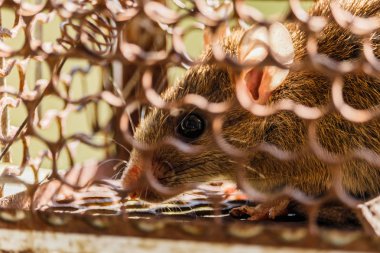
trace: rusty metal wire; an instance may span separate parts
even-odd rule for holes
[[[129,193],[134,189],[123,189],[117,180],[125,167],[133,148],[145,154],[148,164],[154,152],[167,144],[187,154],[199,154],[211,147],[190,145],[171,135],[157,143],[141,143],[134,138],[133,133],[144,113],[154,107],[169,111],[190,105],[198,108],[211,118],[212,145],[217,146],[227,155],[237,162],[236,183],[250,201],[266,201],[288,196],[307,207],[308,213],[308,228],[313,234],[319,229],[316,225],[318,209],[332,199],[337,199],[363,219],[358,206],[361,202],[348,195],[342,188],[342,164],[353,159],[363,160],[376,167],[380,167],[380,155],[369,149],[360,147],[343,154],[330,153],[318,142],[316,122],[328,114],[337,113],[348,121],[364,124],[378,118],[380,111],[378,104],[369,109],[355,108],[345,101],[343,91],[344,86],[343,75],[349,73],[362,73],[379,79],[380,61],[373,47],[374,37],[380,28],[380,16],[364,18],[345,11],[333,0],[330,6],[332,15],[328,17],[312,17],[302,8],[300,0],[289,0],[289,9],[285,20],[297,23],[306,32],[306,57],[290,66],[291,70],[303,70],[318,71],[331,79],[331,100],[322,106],[307,106],[285,98],[269,105],[252,104],[244,91],[242,80],[237,77],[240,71],[248,66],[262,67],[272,65],[288,68],[276,60],[276,56],[269,52],[266,58],[256,64],[244,63],[225,53],[218,43],[212,43],[213,62],[221,66],[228,66],[236,75],[236,97],[235,101],[215,103],[199,95],[189,94],[176,101],[166,102],[159,94],[168,87],[169,70],[174,66],[190,67],[202,63],[189,52],[185,37],[192,33],[210,29],[213,33],[212,41],[216,42],[218,30],[225,24],[243,28],[258,25],[268,27],[274,22],[267,20],[249,1],[181,1],[116,0],[98,1],[64,1],[48,0],[29,3],[22,1],[2,0],[0,4],[1,10],[14,14],[13,24],[0,23],[0,56],[3,62],[0,77],[7,85],[0,86],[0,120],[10,117],[12,123],[8,130],[0,131],[0,141],[4,147],[2,155],[17,153],[19,163],[7,164],[0,178],[2,185],[16,184],[26,186],[27,192],[2,202],[2,207],[8,209],[27,209],[84,215],[99,214],[120,216],[120,220],[135,214],[142,216],[172,212],[173,208],[178,210],[177,215],[191,213],[196,216],[227,216],[229,209],[243,203],[240,198],[225,199],[223,193],[213,195],[208,192],[209,202],[176,203],[165,207],[153,207],[130,200]],[[289,161],[310,153],[326,164],[334,176],[334,184],[326,195],[316,199],[297,189],[286,187],[279,193],[269,194],[258,191],[247,181],[243,163],[252,152],[263,152],[282,160]],[[254,115],[266,117],[285,110],[293,112],[308,124],[308,140],[299,152],[287,151],[268,143],[262,143],[248,150],[238,149],[223,138],[224,114],[237,103]],[[356,62],[338,61],[319,53],[317,40],[319,32],[332,21],[360,37],[364,50]],[[144,176],[154,190],[162,194],[180,193],[195,187],[191,183],[172,188],[160,184],[148,168]],[[80,158],[79,145],[98,151],[97,156],[89,162]],[[44,26],[55,24],[58,35],[51,41],[49,31]],[[20,119],[12,120],[11,108],[25,110]],[[27,169],[33,172],[32,181],[19,178]],[[72,131],[75,124],[88,126],[82,131]],[[36,142],[43,146],[38,155],[33,149]],[[54,108],[49,108],[48,97],[56,100]],[[48,179],[41,183],[40,176],[48,173]],[[36,73],[34,80],[27,76],[32,72]],[[90,78],[92,72],[98,73],[96,78]],[[366,230],[372,230],[364,220]],[[16,39],[21,37],[22,43],[16,43]],[[72,117],[81,114],[81,118]],[[13,74],[16,78],[8,78]]]

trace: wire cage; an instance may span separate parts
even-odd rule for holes
[[[6,252],[159,252],[222,251],[226,252],[343,250],[348,251],[380,251],[379,203],[380,187],[379,167],[380,35],[380,0],[290,1],[196,0],[69,0],[1,0],[0,5],[0,69],[1,171],[0,250]]]

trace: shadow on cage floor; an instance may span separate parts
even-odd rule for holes
[[[80,190],[74,190],[68,187],[63,187],[59,181],[42,184],[40,188],[36,193],[35,203],[34,207],[41,211],[70,214],[83,215],[100,215],[109,216],[126,215],[131,219],[171,218],[178,221],[208,219],[219,219],[225,222],[253,222],[246,219],[250,218],[244,214],[238,217],[234,217],[230,215],[231,209],[244,205],[253,206],[257,204],[247,200],[245,195],[239,191],[233,183],[227,182],[221,182],[202,185],[197,189],[180,195],[170,201],[163,203],[154,204],[131,198],[122,199],[114,190],[105,185],[99,186],[94,185]],[[350,209],[335,203],[330,203],[319,210],[319,216],[317,222],[320,227],[350,230],[358,230],[362,228],[357,217]],[[287,214],[279,216],[272,220],[256,221],[254,223],[279,224],[306,227],[308,224],[305,208],[301,205],[295,202],[290,203]],[[27,192],[23,192],[12,195],[0,199],[0,207],[10,209],[30,209],[31,199]],[[47,195],[39,194],[39,192],[46,192],[53,188],[60,189],[51,194]]]

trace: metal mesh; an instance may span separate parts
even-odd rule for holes
[[[286,227],[290,224],[307,228],[298,239],[318,232],[318,212],[326,204],[337,200],[348,208],[327,214],[334,220],[349,209],[364,226],[366,232],[373,233],[377,226],[376,202],[363,203],[343,189],[344,165],[353,160],[369,164],[368,177],[373,177],[378,169],[380,160],[377,148],[371,148],[378,143],[376,130],[370,134],[369,141],[356,145],[332,142],[332,145],[319,142],[318,122],[328,115],[336,115],[341,120],[351,122],[352,131],[338,123],[334,126],[350,133],[377,122],[379,97],[370,97],[371,101],[359,102],[365,95],[349,95],[345,88],[349,79],[362,74],[373,80],[356,85],[379,84],[379,48],[380,10],[374,10],[376,1],[371,1],[372,7],[359,17],[345,10],[335,1],[325,5],[326,10],[320,10],[321,16],[309,16],[299,0],[290,0],[288,11],[281,22],[292,22],[303,32],[298,35],[305,41],[303,57],[298,58],[290,67],[292,71],[316,73],[329,80],[325,100],[303,105],[302,100],[278,99],[267,105],[249,102],[245,93],[239,92],[244,85],[240,75],[247,66],[258,68],[270,65],[285,67],[271,50],[265,59],[255,63],[244,63],[225,52],[218,42],[218,33],[227,26],[234,32],[239,26],[247,29],[253,25],[268,27],[274,22],[266,18],[255,7],[256,2],[244,1],[113,1],[1,1],[2,18],[0,47],[1,67],[1,133],[3,168],[1,180],[5,191],[15,184],[27,190],[1,199],[3,210],[0,216],[3,220],[19,222],[36,214],[49,224],[66,224],[66,217],[81,219],[99,228],[108,223],[121,227],[136,218],[169,217],[173,219],[205,218],[205,223],[188,230],[190,235],[198,233],[206,223],[219,224],[224,221],[231,226],[229,234],[239,222],[229,216],[230,209],[245,204],[253,205],[255,201],[267,201],[286,196],[291,198],[306,210],[304,217],[291,211],[270,224]],[[173,147],[179,152],[189,154],[201,154],[216,147],[237,164],[234,173],[240,193],[231,183],[205,185],[177,198],[169,204],[149,204],[135,199],[129,194],[135,190],[121,187],[120,177],[127,165],[131,149],[144,153],[144,164],[149,164],[157,151],[167,146]],[[252,153],[273,157],[285,163],[309,155],[324,164],[331,177],[332,186],[321,196],[312,196],[294,187],[284,185],[277,194],[259,192],[247,179],[246,163]],[[307,139],[299,150],[284,148],[267,141],[245,150],[223,138],[225,115],[237,105],[256,116],[269,118],[285,111],[292,113],[305,125]],[[207,60],[219,67],[227,67],[236,83],[237,95],[228,101],[208,101],[206,96],[187,94],[172,102],[160,95],[182,73],[191,66],[199,66],[198,53],[189,51],[189,45],[201,42],[204,29],[211,33],[212,54]],[[168,114],[187,106],[195,107],[210,119],[210,142],[206,145],[192,145],[177,136],[162,138],[157,142],[136,140],[133,134],[141,119],[156,107]],[[318,43],[318,33],[331,24],[344,28],[343,38],[336,34],[336,40],[347,39],[347,48],[335,53]],[[181,193],[194,187],[192,183],[165,187],[154,176],[154,170],[145,169],[142,176],[156,192],[164,195],[168,192]],[[358,240],[367,240],[363,231],[343,245],[348,248]],[[246,224],[242,224],[253,237],[263,229],[251,231]],[[345,57],[346,50],[356,55]],[[348,147],[334,150],[334,145]],[[372,88],[362,86],[363,93]],[[101,220],[106,216],[112,216],[112,220]],[[315,242],[299,244],[316,246]],[[349,138],[354,142],[358,138],[354,135]],[[361,6],[366,1],[355,1]],[[113,234],[119,233],[114,227]]]

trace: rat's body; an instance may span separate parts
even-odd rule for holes
[[[170,187],[180,186],[187,183],[198,183],[218,178],[236,179],[236,162],[215,144],[212,135],[211,121],[201,110],[195,109],[196,114],[205,120],[204,132],[189,143],[206,146],[206,151],[194,155],[180,152],[175,147],[165,146],[155,151],[152,160],[152,173],[162,185]],[[253,148],[260,143],[267,143],[275,145],[281,150],[298,152],[305,147],[308,141],[308,129],[305,121],[289,111],[282,111],[267,117],[255,116],[237,104],[226,113],[224,119],[223,134],[226,141],[241,149]],[[289,161],[281,161],[264,152],[252,153],[244,167],[247,168],[247,179],[255,189],[264,192],[274,192],[286,186],[292,187],[314,196],[320,196],[332,186],[332,172],[330,168],[310,153]],[[367,148],[380,155],[380,120],[376,118],[364,124],[353,123],[345,119],[337,113],[330,113],[317,120],[317,134],[319,143],[328,151],[343,155],[356,148]],[[231,100],[236,97],[233,79],[227,70],[208,62],[212,62],[212,53],[209,47],[202,56],[203,63],[190,68],[183,79],[175,86],[164,92],[163,96],[166,101],[175,101],[189,94],[200,94],[210,102],[219,102]],[[302,70],[289,72],[284,81],[273,91],[265,104],[273,104],[282,99],[290,99],[299,104],[310,106],[320,106],[328,104],[331,99],[331,81],[325,76],[315,71]],[[362,53],[362,45],[358,37],[341,28],[335,23],[331,23],[323,29],[318,40],[319,52],[339,61],[357,59]],[[352,160],[345,163],[342,168],[343,175],[342,184],[346,191],[357,197],[373,196],[380,193],[380,168],[374,167],[364,161]],[[345,81],[344,92],[345,102],[357,109],[368,109],[380,103],[380,79],[376,79],[363,74],[349,74],[344,76]],[[150,144],[159,142],[169,135],[181,138],[176,131],[181,117],[169,116],[169,111],[153,109],[138,127],[134,135],[136,140]],[[339,1],[345,10],[362,17],[380,16],[380,0],[356,1]],[[128,188],[142,178],[143,172],[142,164],[143,156],[139,151],[133,150],[130,163],[122,179],[124,186]],[[297,25],[290,23],[285,25],[292,38],[296,62],[302,60],[306,54],[306,36]],[[235,58],[239,58],[239,44],[244,31],[235,31],[221,42],[225,52]],[[140,185],[137,191],[143,199],[154,201],[163,200],[171,196],[163,196],[152,190],[146,185]],[[312,16],[330,16],[329,1],[318,1],[309,12]],[[373,39],[375,56],[380,57],[380,39]],[[183,110],[187,113],[193,111],[194,107],[189,106]]]

